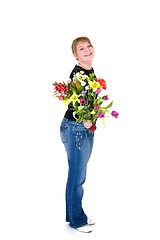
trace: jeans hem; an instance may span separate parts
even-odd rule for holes
[[[76,229],[77,228],[81,227],[88,224],[87,221],[84,223],[76,225],[71,225],[69,222],[69,226]]]

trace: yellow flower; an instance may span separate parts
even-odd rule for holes
[[[70,99],[66,99],[64,100],[63,101],[64,105],[67,106],[67,105],[70,101]]]
[[[70,101],[74,102],[73,103],[73,107],[75,105],[76,101],[80,102],[80,100],[78,99],[80,95],[78,95],[74,92],[72,96],[70,97]]]
[[[100,83],[95,81],[96,80],[92,81],[89,80],[88,82],[91,90],[92,88],[94,92],[99,88],[101,88],[101,87]]]

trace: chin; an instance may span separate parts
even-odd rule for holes
[[[92,61],[94,57],[94,54],[89,55],[91,56],[84,57],[84,60],[87,61]]]

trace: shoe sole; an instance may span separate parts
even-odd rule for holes
[[[90,233],[94,230],[86,231],[82,231],[78,229],[75,229],[78,231],[84,233]]]

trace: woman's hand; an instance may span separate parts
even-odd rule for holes
[[[87,129],[91,127],[92,125],[92,123],[90,123],[85,120],[83,122],[84,125]]]

